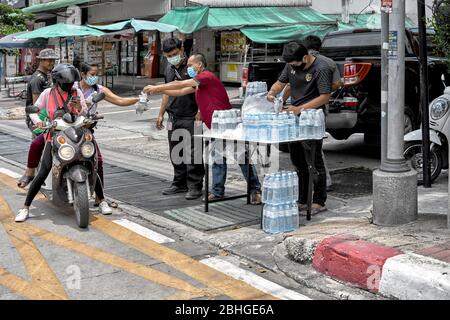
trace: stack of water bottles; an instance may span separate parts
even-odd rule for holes
[[[303,111],[299,118],[293,112],[271,113],[250,113],[245,115],[243,119],[243,130],[244,138],[249,141],[268,142],[276,143],[282,141],[305,139],[322,139],[325,134],[325,118],[322,109]]]
[[[242,123],[241,115],[240,110],[230,109],[232,110],[218,110],[214,111],[212,118],[212,122],[211,127],[213,134],[222,134],[228,130],[235,130],[240,123]]]
[[[298,208],[297,203],[299,190],[298,181],[298,177],[296,172],[289,172],[284,171],[277,173],[264,176],[263,185],[262,200],[264,204],[263,213],[263,230],[268,233],[274,234],[293,231],[298,228],[299,224]]]
[[[264,93],[267,92],[268,87],[266,82],[257,81],[255,82],[249,82],[247,85],[245,94],[245,98],[247,98],[249,96],[255,95],[260,93]]]

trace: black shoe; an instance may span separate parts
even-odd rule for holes
[[[186,200],[194,200],[200,198],[203,194],[202,190],[189,190],[191,191],[187,192],[186,197],[185,195]]]
[[[171,187],[164,190],[163,190],[162,194],[165,195],[171,195],[179,193],[185,193],[189,190],[185,187],[186,188],[182,188],[175,186],[171,186]]]

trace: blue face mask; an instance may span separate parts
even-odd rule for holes
[[[187,71],[188,75],[192,78],[196,77],[198,73],[197,72],[193,67],[188,67]]]
[[[98,80],[98,76],[90,76],[86,78],[85,81],[89,86],[95,86],[93,85],[97,84]]]

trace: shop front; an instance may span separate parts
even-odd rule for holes
[[[294,40],[298,40],[306,36],[313,34],[323,37],[327,32],[337,30],[337,23],[335,19],[326,16],[308,7],[232,7],[227,8],[189,7],[173,9],[162,18],[160,22],[172,24],[178,27],[182,33],[195,33],[201,33],[205,34],[204,30],[211,30],[210,34],[215,44],[211,49],[210,40],[206,39],[205,43],[194,43],[195,50],[204,53],[214,59],[214,63],[208,63],[211,69],[219,74],[222,81],[232,83],[241,83],[241,76],[246,65],[252,62],[273,62],[281,60],[282,48],[284,43]]]

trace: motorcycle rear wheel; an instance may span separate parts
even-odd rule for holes
[[[77,224],[80,228],[87,228],[89,221],[89,203],[87,185],[85,182],[74,182],[73,186],[74,200],[73,206],[75,213]]]
[[[403,155],[412,168],[417,171],[418,184],[420,185],[423,184],[423,162],[422,145],[421,141],[413,141],[405,143],[404,151]],[[440,174],[442,169],[443,161],[439,149],[432,148],[430,151],[431,177],[432,183]]]

